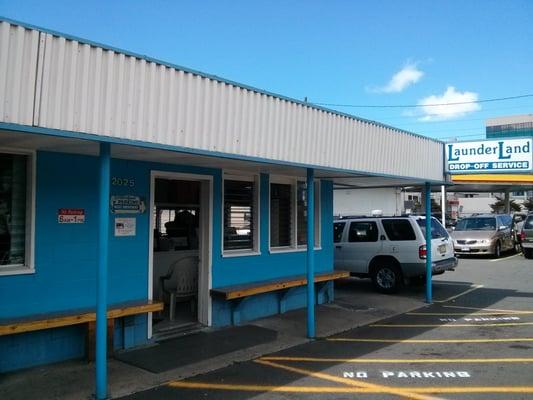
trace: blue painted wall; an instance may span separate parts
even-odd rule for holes
[[[96,296],[98,159],[94,157],[46,152],[37,152],[35,256],[35,275],[0,276],[0,319],[91,307],[95,306]],[[143,197],[148,205],[150,193],[150,170],[203,174],[213,176],[213,235],[212,286],[217,287],[305,273],[306,251],[272,254],[268,251],[268,198],[269,176],[261,174],[260,222],[261,256],[222,258],[221,243],[222,200],[221,196],[222,170],[124,160],[112,160],[111,176],[136,180],[134,187],[111,186],[111,195],[130,194]],[[109,303],[145,299],[148,295],[148,264],[149,212],[136,216],[136,237],[114,237],[113,214],[110,226]],[[84,356],[85,330],[80,326],[0,337],[0,372],[72,358]],[[316,271],[327,271],[333,268],[332,236],[333,194],[331,182],[323,181],[321,187],[322,250],[316,252]],[[146,342],[147,318],[142,315],[118,321],[115,330],[115,348],[122,348]],[[242,311],[244,320],[277,313],[278,308],[277,295],[272,294],[251,298]],[[84,208],[86,220],[84,224],[57,224],[57,212],[59,208]],[[229,305],[225,302],[213,301],[213,325],[226,325],[231,322]],[[287,301],[288,309],[305,307],[305,292],[301,288],[293,290]]]

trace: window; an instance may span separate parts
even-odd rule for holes
[[[288,178],[273,178],[270,187],[270,248],[291,248],[295,249],[299,247],[307,246],[307,187],[306,182]],[[314,233],[315,247],[320,246],[320,186],[319,182],[314,182],[314,201],[315,205],[314,210],[315,231]]]
[[[443,238],[447,238],[449,237],[448,233],[444,227],[435,218],[431,218],[431,231],[432,239]],[[425,237],[426,220],[421,218],[416,220],[418,221],[417,222],[420,227],[422,232],[424,236]]]
[[[415,240],[416,236],[412,227],[409,221],[405,219],[383,219],[382,223],[389,240],[394,241],[402,241]]]
[[[335,222],[333,228],[333,239],[334,243],[337,243],[341,241],[343,232],[346,223],[344,222]]]
[[[307,246],[307,186],[306,182],[298,181],[297,186],[297,242],[298,246]],[[319,183],[315,181],[314,186],[314,242],[315,240],[314,246],[317,247],[320,245],[320,215],[319,206],[320,190]]]
[[[33,268],[31,249],[32,232],[32,160],[30,155],[0,152],[0,272],[13,271],[13,267]]]
[[[200,183],[196,181],[177,180],[158,178],[155,181],[155,192],[154,207],[152,211],[154,232],[154,236],[153,247],[155,252],[168,252],[186,250],[197,250],[199,246],[200,208]]]
[[[284,184],[272,183],[270,189],[270,247],[288,247],[292,245],[293,212],[292,197],[292,186],[289,184]]]
[[[377,226],[375,222],[353,222],[350,224],[349,235],[349,242],[376,242],[378,239],[378,231]]]
[[[256,191],[257,185],[253,177],[229,177],[224,180],[224,230],[223,247],[224,251],[229,251],[236,250],[241,251],[245,250],[250,251],[254,251],[258,250],[257,241],[257,196]]]
[[[466,218],[459,221],[456,225],[455,231],[468,231],[472,230],[487,231],[491,231],[496,230],[496,218],[492,217],[474,217],[470,218]]]

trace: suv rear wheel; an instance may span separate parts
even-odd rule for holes
[[[400,269],[393,261],[385,260],[379,260],[372,269],[371,275],[372,281],[377,290],[383,293],[394,293],[398,291],[402,285],[403,281],[403,277]]]
[[[529,248],[524,248],[523,251],[524,257],[528,259],[529,259],[533,258],[533,249]]]

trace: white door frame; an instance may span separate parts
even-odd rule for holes
[[[198,322],[211,327],[212,319],[212,303],[210,295],[210,290],[212,286],[212,252],[213,196],[213,176],[190,173],[184,173],[152,170],[150,174],[150,201],[148,210],[149,222],[148,298],[149,300],[153,300],[153,236],[154,222],[152,214],[155,204],[155,179],[157,178],[196,181],[200,182],[200,246],[199,281],[198,304]],[[148,313],[148,339],[152,338],[152,313]]]

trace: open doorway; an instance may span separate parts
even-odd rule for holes
[[[150,230],[151,234],[150,255],[150,269],[149,298],[165,302],[164,312],[153,313],[149,325],[149,336],[162,337],[196,329],[200,326],[209,324],[209,311],[210,253],[210,201],[211,181],[189,175],[162,173],[152,173],[151,212]]]

